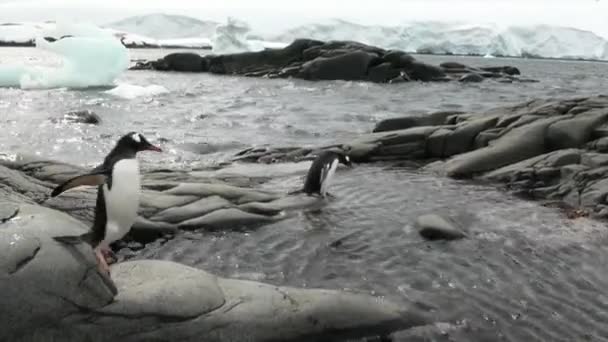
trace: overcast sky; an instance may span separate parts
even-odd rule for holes
[[[157,12],[188,15],[202,19],[224,21],[228,15],[246,20],[256,29],[266,31],[283,29],[287,27],[327,18],[340,18],[366,24],[381,24],[392,25],[414,20],[464,21],[471,23],[497,23],[502,25],[517,24],[548,24],[574,27],[593,31],[608,38],[608,0],[300,0],[296,1],[288,0],[0,0],[0,22],[12,21],[67,20],[83,21],[88,20],[98,24],[106,23],[129,16]]]

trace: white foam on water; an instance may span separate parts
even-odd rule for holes
[[[129,67],[129,55],[127,49],[114,37],[109,33],[93,25],[81,24],[58,24],[54,28],[42,31],[35,41],[36,48],[56,55],[61,58],[62,62],[59,66],[31,65],[0,65],[0,86],[7,87],[18,87],[24,89],[78,88],[105,86],[113,85],[114,80],[124,72]],[[59,39],[51,43],[42,37],[51,37]]]
[[[104,92],[117,97],[125,99],[132,99],[140,97],[150,97],[169,92],[169,90],[161,85],[157,85],[141,86],[129,84],[121,84],[116,87],[112,89]]]

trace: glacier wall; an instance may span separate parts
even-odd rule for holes
[[[297,27],[280,34],[266,37],[270,40],[285,42],[304,37],[322,40],[353,40],[390,49],[398,49],[410,52],[422,52],[440,54],[446,53],[503,56],[534,56],[550,58],[576,58],[608,60],[608,40],[591,32],[572,28],[543,25],[531,26],[516,26],[502,27],[494,24],[480,25],[461,23],[427,22],[413,22],[398,26],[371,26],[361,25],[337,19]]]

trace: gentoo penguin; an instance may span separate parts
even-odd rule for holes
[[[105,158],[102,164],[95,168],[90,172],[70,179],[56,187],[51,193],[51,197],[55,197],[71,188],[88,185],[98,187],[94,221],[90,231],[78,236],[65,236],[53,237],[57,241],[68,244],[76,244],[82,242],[88,243],[93,248],[100,263],[100,270],[109,274],[109,268],[103,253],[111,253],[110,244],[124,237],[131,227],[136,219],[139,206],[140,188],[140,181],[139,164],[135,155],[141,151],[151,151],[162,152],[160,148],[153,145],[140,133],[130,132],[120,138],[114,147]]]
[[[320,153],[313,162],[308,172],[304,186],[303,191],[309,195],[316,194],[320,195],[321,197],[332,196],[327,191],[339,163],[343,164],[350,167],[352,166],[349,156],[340,152],[328,150]]]

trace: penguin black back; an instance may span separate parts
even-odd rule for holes
[[[307,174],[303,190],[306,194],[317,194],[324,196],[336,170],[339,162],[350,167],[351,165],[350,158],[343,153],[332,151],[322,151],[313,162]]]

